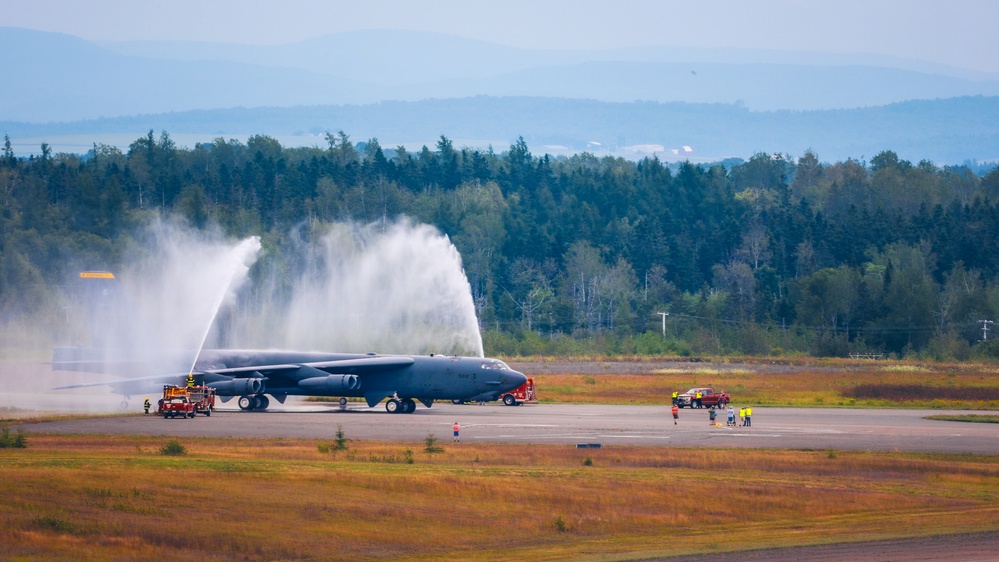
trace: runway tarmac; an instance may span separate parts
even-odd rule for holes
[[[678,424],[674,425],[668,407],[642,406],[528,404],[517,406],[436,403],[430,410],[420,405],[414,414],[387,414],[382,406],[370,409],[361,403],[350,403],[344,411],[338,405],[288,401],[284,406],[273,401],[265,412],[241,412],[233,402],[221,406],[212,417],[199,416],[194,419],[166,419],[153,415],[67,420],[26,425],[27,432],[232,437],[246,438],[265,437],[331,439],[340,425],[349,439],[421,441],[431,434],[450,441],[452,423],[460,422],[462,442],[484,442],[624,445],[733,448],[831,449],[990,454],[999,454],[999,424],[960,423],[924,419],[927,415],[976,413],[964,411],[753,407],[752,427],[728,427],[719,415],[718,425],[710,425],[707,410],[681,409]]]

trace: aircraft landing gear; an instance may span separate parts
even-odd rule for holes
[[[265,395],[259,394],[261,395],[253,395],[241,396],[238,401],[238,405],[240,409],[245,411],[262,410],[266,410],[269,405],[269,400]]]
[[[347,405],[348,401],[347,401],[346,397],[341,397],[339,401],[339,404],[340,410],[346,410]]]
[[[413,413],[416,408],[416,404],[414,400],[410,399],[401,399],[392,398],[385,404],[386,411],[390,413]]]

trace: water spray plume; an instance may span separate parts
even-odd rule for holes
[[[255,261],[260,248],[260,238],[252,237],[236,243],[224,240],[220,234],[195,231],[167,220],[156,222],[145,231],[119,276],[123,294],[116,304],[116,321],[107,325],[101,338],[108,359],[115,360],[125,356],[134,361],[143,361],[156,365],[160,372],[189,372],[189,363],[206,340],[218,311],[226,302],[233,303],[235,291],[246,281],[249,268]]]
[[[298,349],[414,354],[437,353],[483,356],[482,341],[469,284],[462,268],[460,255],[448,238],[433,227],[402,221],[389,225],[336,224],[312,242],[301,241],[296,251],[302,256],[302,268],[292,282],[284,317],[284,347]],[[273,298],[266,301],[275,304],[281,300]]]
[[[199,355],[207,339],[220,309],[227,298],[232,302],[234,294],[234,289],[243,283],[249,271],[249,266],[256,258],[261,246],[259,237],[252,237],[244,240],[237,246],[223,256],[219,266],[211,272],[218,275],[220,279],[203,279],[207,288],[217,287],[218,291],[213,305],[195,354],[188,372],[193,372]]]
[[[409,354],[435,353],[483,356],[483,346],[471,293],[458,251],[447,237],[429,225],[415,225],[405,220],[388,225],[333,224],[305,235],[290,236],[291,244],[273,250],[258,263],[262,242],[255,236],[235,243],[214,232],[196,231],[168,220],[156,221],[142,233],[118,276],[122,290],[112,313],[103,313],[98,333],[89,339],[106,350],[108,361],[127,360],[155,365],[158,373],[136,372],[134,376],[167,372],[189,373],[202,347],[280,348],[306,351],[369,352]],[[247,282],[256,263],[256,287]]]

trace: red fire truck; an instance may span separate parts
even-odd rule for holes
[[[536,389],[533,377],[528,377],[527,381],[521,386],[502,395],[501,399],[506,406],[517,406],[523,403],[533,403],[538,401],[536,393]]]
[[[207,386],[189,386],[163,385],[163,396],[158,402],[158,413],[165,418],[184,417],[194,418],[199,412],[209,417],[215,408],[215,389]]]

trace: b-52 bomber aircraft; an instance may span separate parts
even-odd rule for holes
[[[197,383],[213,387],[224,402],[236,396],[241,410],[265,410],[269,405],[269,395],[283,404],[287,396],[341,396],[341,405],[346,405],[346,397],[363,397],[370,408],[388,397],[385,407],[389,413],[414,413],[417,400],[429,408],[435,400],[496,401],[501,394],[523,385],[527,378],[497,359],[440,355],[393,355],[251,350],[204,350],[198,356],[191,374]],[[53,370],[77,371],[121,375],[148,372],[149,366],[133,362],[108,362],[85,348],[62,347],[54,350]],[[158,392],[164,384],[183,384],[189,373],[152,376],[64,386],[59,389],[106,385],[124,395]]]

